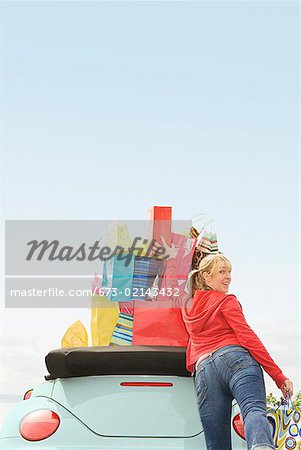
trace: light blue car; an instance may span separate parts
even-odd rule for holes
[[[46,357],[46,364],[49,374],[44,382],[37,386],[32,392],[30,398],[17,404],[6,417],[0,436],[0,450],[54,450],[58,449],[73,450],[100,450],[104,449],[153,450],[165,449],[174,450],[206,450],[203,430],[199,415],[194,380],[185,369],[185,348],[175,347],[127,346],[103,347],[71,348],[51,351]],[[233,404],[232,423],[232,438],[233,450],[246,450],[246,443],[243,437],[243,427],[237,404]]]

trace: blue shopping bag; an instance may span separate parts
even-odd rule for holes
[[[112,301],[126,302],[132,300],[132,288],[135,257],[133,253],[130,258],[128,255],[120,257],[120,255],[114,257],[104,262],[102,281],[102,287],[104,288],[106,296]]]
[[[133,291],[133,299],[138,300],[145,300],[148,296],[147,294],[152,287],[157,276],[161,274],[163,266],[163,261],[154,258],[146,257],[140,257],[136,256],[134,262],[133,281],[132,285]]]

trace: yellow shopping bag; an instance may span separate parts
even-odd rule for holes
[[[111,340],[117,321],[119,317],[119,309],[118,302],[112,302],[105,296],[95,295],[92,297],[91,320],[91,324],[92,346],[106,346],[110,345]]]
[[[61,344],[62,348],[75,347],[84,347],[88,346],[88,335],[86,330],[84,326],[80,320],[79,320],[75,322],[68,328],[61,341]]]
[[[107,237],[107,245],[112,249],[113,249],[117,246],[119,246],[123,248],[126,253],[129,250],[127,249],[131,247],[132,242],[129,234],[128,227],[127,225],[116,224],[110,231]]]

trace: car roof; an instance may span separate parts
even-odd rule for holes
[[[187,371],[185,362],[186,358],[186,347],[152,346],[136,346],[115,346],[93,347],[67,348],[53,350],[48,353],[45,360],[49,375],[45,376],[45,380],[52,380],[58,378],[64,378],[97,375],[166,375],[187,377],[192,375]]]

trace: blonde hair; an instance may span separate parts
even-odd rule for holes
[[[228,269],[232,271],[232,266],[230,261],[222,254],[211,254],[203,258],[200,262],[198,269],[191,271],[189,275],[189,282],[191,295],[194,296],[196,290],[206,290],[207,286],[204,277],[204,271],[210,274],[215,272],[224,262]]]

